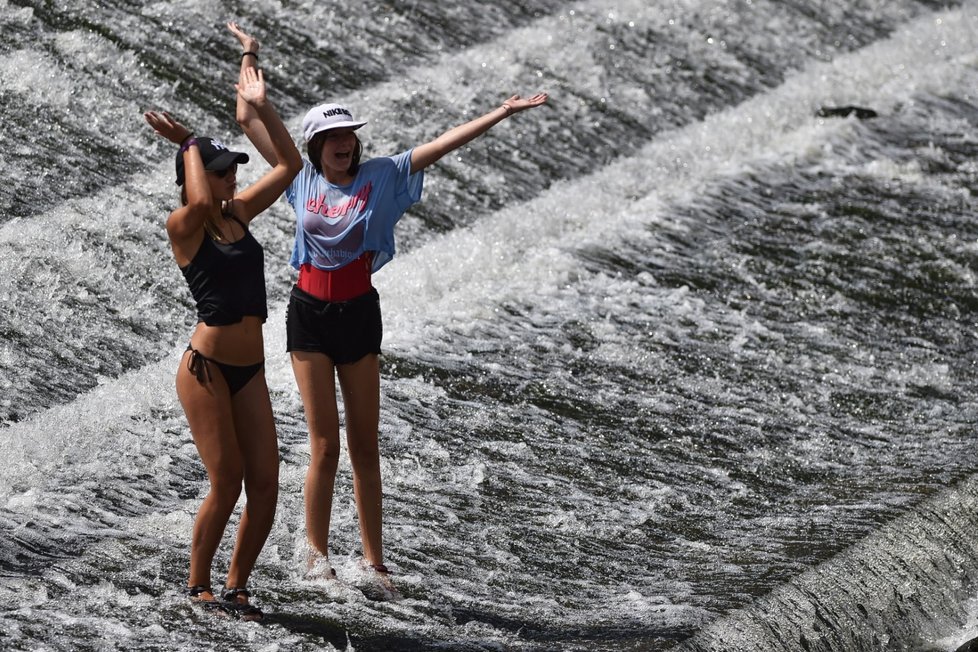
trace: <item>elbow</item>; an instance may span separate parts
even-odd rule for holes
[[[187,202],[185,205],[189,213],[192,215],[204,217],[207,215],[211,208],[212,203],[209,197],[205,197],[193,196],[195,193],[188,193]]]
[[[246,107],[237,106],[235,114],[235,118],[237,123],[242,130],[246,130],[249,125],[251,117]]]
[[[242,131],[248,138],[253,140],[253,135],[257,133],[255,122],[255,116],[251,114],[246,110],[237,109],[235,117],[237,123]]]
[[[288,185],[298,174],[302,168],[302,162],[301,157],[289,155],[280,158],[278,162],[273,167],[274,174],[285,179],[285,185]]]
[[[291,177],[295,176],[302,170],[303,164],[301,156],[297,150],[293,148],[287,157],[285,157],[284,164]]]

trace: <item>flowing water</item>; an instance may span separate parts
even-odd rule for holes
[[[326,3],[309,0],[106,2],[0,0],[0,456],[0,647],[13,650],[196,649],[315,650],[708,650],[707,637],[810,576],[842,578],[851,559],[874,572],[887,596],[907,581],[885,561],[890,540],[913,531],[922,510],[967,519],[963,494],[976,456],[975,311],[978,306],[978,3],[899,0],[648,0]],[[184,596],[190,528],[206,482],[172,385],[177,360],[194,324],[189,294],[169,253],[162,220],[176,202],[172,148],[142,123],[142,110],[166,109],[195,129],[252,152],[232,119],[239,47],[222,25],[233,18],[258,36],[273,99],[295,135],[306,107],[327,100],[346,102],[370,121],[361,132],[368,156],[395,153],[483,112],[513,93],[550,92],[547,107],[518,115],[428,170],[424,200],[398,224],[398,256],[375,277],[385,313],[381,427],[388,560],[405,599],[378,603],[365,597],[349,465],[341,461],[330,546],[341,583],[323,584],[303,578],[302,482],[308,455],[305,424],[284,346],[284,308],[293,275],[286,263],[295,225],[284,201],[254,223],[266,251],[271,316],[265,326],[268,376],[280,439],[282,485],[278,516],[250,587],[269,615],[263,625],[221,621],[191,609]],[[850,642],[822,648],[810,631],[783,649],[951,649],[974,633],[975,561],[957,559],[913,569],[950,598],[899,614],[917,627],[897,636],[884,622],[823,617],[821,631],[850,629]],[[876,118],[816,117],[820,106],[871,107]],[[805,600],[824,605],[838,593],[830,582],[807,589]],[[231,541],[219,550],[215,578],[224,577]],[[238,174],[245,183],[261,173],[256,158]],[[757,633],[750,649],[774,649]]]

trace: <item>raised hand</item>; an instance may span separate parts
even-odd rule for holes
[[[240,97],[245,101],[253,106],[258,107],[266,101],[266,88],[262,70],[251,67],[247,67],[242,69],[239,82],[234,85],[237,90]]]
[[[539,93],[529,98],[521,98],[520,95],[514,95],[503,102],[502,106],[507,107],[507,113],[511,115],[527,109],[536,107],[545,103],[548,98],[548,93]]]
[[[260,48],[260,42],[255,38],[243,31],[237,23],[233,21],[229,21],[226,26],[232,34],[238,39],[242,46],[244,52],[252,52],[257,54]]]
[[[175,120],[169,113],[165,112],[148,111],[144,113],[144,117],[147,123],[154,129],[156,133],[176,144],[180,144],[193,134],[189,129]]]

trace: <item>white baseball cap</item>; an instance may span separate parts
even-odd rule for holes
[[[310,141],[314,135],[323,131],[339,128],[347,128],[358,129],[367,123],[364,121],[357,121],[348,109],[338,104],[328,103],[314,107],[307,113],[302,122],[303,134],[306,142]]]

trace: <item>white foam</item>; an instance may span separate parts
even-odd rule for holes
[[[956,88],[964,70],[978,65],[972,46],[975,2],[965,7],[928,16],[907,25],[889,39],[829,63],[816,64],[790,78],[779,88],[653,141],[636,154],[577,181],[559,183],[535,200],[508,208],[471,227],[433,238],[431,242],[395,259],[376,279],[385,301],[386,347],[415,354],[430,344],[445,327],[464,330],[466,324],[491,322],[501,301],[558,295],[580,272],[574,249],[593,242],[608,245],[658,221],[658,208],[666,199],[695,196],[697,187],[712,177],[748,170],[766,160],[791,160],[836,142],[854,127],[852,121],[822,121],[811,118],[814,107],[824,103],[865,103],[885,112],[912,99],[915,93]],[[41,477],[58,465],[96,455],[102,442],[125,420],[162,404],[173,409],[172,379],[174,354],[165,361],[134,371],[102,385],[72,403],[52,409],[4,429],[0,452],[10,463],[0,483],[0,495],[6,495],[12,485],[36,473]],[[17,221],[0,227],[0,242],[38,243],[58,228],[65,214],[54,212],[38,218],[39,229],[24,229]],[[266,331],[269,352],[284,350],[284,304],[273,305]],[[270,386],[290,393],[291,375],[286,356],[270,355],[267,370]],[[101,213],[117,190],[73,203],[80,213]],[[148,176],[136,184],[155,200],[140,210],[151,211],[164,198]],[[18,279],[16,261],[6,261],[4,279]],[[946,386],[939,369],[926,371],[932,385]],[[108,216],[120,231],[132,227],[125,218]],[[620,292],[628,283],[619,282],[614,290]]]
[[[885,113],[913,99],[914,94],[956,88],[962,77],[962,67],[974,67],[978,57],[973,51],[974,6],[926,16],[902,28],[893,37],[828,63],[818,63],[786,80],[780,87],[684,128],[658,137],[630,158],[612,164],[585,178],[558,183],[534,200],[510,206],[471,227],[450,232],[394,260],[375,279],[385,301],[386,343],[394,351],[417,352],[447,327],[464,331],[466,325],[491,319],[502,300],[537,301],[540,296],[554,296],[581,273],[573,251],[589,243],[612,247],[615,241],[626,241],[659,219],[658,208],[664,201],[695,197],[699,185],[714,177],[750,171],[769,161],[790,161],[844,142],[855,121],[813,119],[814,110],[822,104],[865,104]]]

